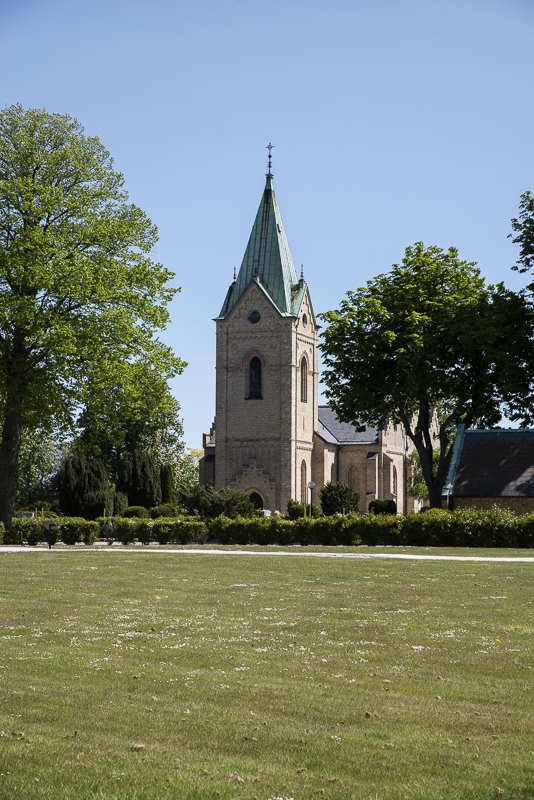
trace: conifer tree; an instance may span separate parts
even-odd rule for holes
[[[174,477],[172,466],[169,462],[161,466],[161,502],[164,504],[176,505],[176,495]]]
[[[64,516],[84,516],[87,504],[98,502],[102,499],[102,510],[106,501],[105,496],[109,494],[108,479],[103,462],[99,459],[87,459],[83,456],[69,456],[63,463],[58,474],[58,487],[60,506]]]

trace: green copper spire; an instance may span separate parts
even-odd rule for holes
[[[252,282],[257,281],[267,294],[282,315],[294,315],[297,298],[302,298],[303,280],[299,284],[272,184],[272,177],[269,159],[269,170],[266,176],[266,184],[244,257],[236,279],[229,289],[219,317],[224,318],[230,313]]]

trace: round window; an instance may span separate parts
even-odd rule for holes
[[[307,315],[305,314],[303,314],[302,320],[304,328],[305,327],[307,327],[308,322]]]
[[[253,311],[249,314],[248,318],[249,322],[253,324],[258,323],[261,318],[261,314],[257,311]]]

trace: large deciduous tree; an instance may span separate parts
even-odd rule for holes
[[[519,216],[511,221],[513,230],[515,235],[509,234],[515,244],[519,244],[520,248],[520,253],[517,265],[513,268],[521,272],[525,272],[534,270],[534,197],[529,190],[520,197]]]
[[[455,248],[447,251],[417,243],[407,249],[401,265],[393,265],[392,271],[368,282],[366,287],[349,293],[339,309],[321,316],[328,324],[321,346],[325,364],[326,394],[340,419],[357,425],[381,425],[386,415],[395,423],[401,422],[417,451],[432,507],[440,507],[442,490],[446,477],[456,425],[495,426],[500,420],[502,411],[526,424],[532,419],[534,405],[531,381],[533,363],[534,315],[524,296],[507,291],[503,285],[487,286],[475,265],[460,260]],[[434,434],[432,420],[434,409],[438,418],[438,429]]]
[[[0,520],[10,526],[16,489],[21,431],[70,424],[87,374],[99,366],[111,376],[124,362],[147,361],[156,365],[160,373],[168,377],[181,370],[183,364],[153,334],[168,321],[167,305],[175,291],[167,285],[173,274],[149,258],[157,236],[156,228],[139,208],[127,202],[122,175],[113,169],[113,160],[97,138],[85,136],[82,126],[68,115],[50,114],[43,110],[25,110],[18,104],[0,111]]]
[[[155,366],[139,361],[135,363],[124,363],[110,373],[108,369],[99,368],[90,375],[83,389],[83,407],[76,424],[80,432],[72,446],[74,452],[100,458],[104,461],[111,482],[116,484],[121,468],[121,462],[137,451],[144,450],[151,453],[158,467],[170,462],[179,462],[184,450],[182,425],[179,415],[180,408],[178,402],[170,395],[166,379]]]

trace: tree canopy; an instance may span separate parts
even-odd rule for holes
[[[509,234],[515,244],[519,244],[520,248],[520,253],[518,261],[514,268],[521,272],[533,271],[534,267],[534,197],[529,190],[520,197],[519,216],[511,221],[515,236]]]
[[[366,287],[349,293],[338,310],[321,315],[328,324],[321,346],[325,365],[326,395],[341,420],[350,422],[361,429],[364,424],[381,426],[387,416],[395,423],[402,423],[419,456],[432,507],[439,507],[450,458],[453,437],[458,424],[492,427],[500,421],[503,408],[509,417],[527,424],[533,416],[534,401],[532,390],[534,315],[524,296],[505,289],[504,285],[486,286],[475,264],[461,261],[455,248],[447,251],[417,243],[407,248],[401,265],[394,265],[391,271],[368,282]],[[434,410],[437,414],[438,426],[433,430]],[[436,462],[433,456],[435,450],[440,451]]]
[[[81,392],[83,407],[76,423],[79,434],[72,444],[74,452],[100,458],[104,461],[111,481],[116,482],[120,470],[121,460],[142,449],[150,452],[159,468],[166,463],[178,464],[183,454],[183,428],[179,415],[180,405],[170,394],[166,380],[153,365],[144,361],[122,363],[112,370],[95,369],[87,378]]]
[[[154,334],[169,320],[167,306],[176,290],[168,286],[173,274],[149,257],[157,238],[157,230],[141,209],[128,203],[122,175],[114,170],[112,158],[96,137],[87,137],[79,123],[68,115],[51,114],[43,110],[24,110],[20,104],[0,110],[0,425],[3,433],[0,445],[0,520],[10,526],[15,494],[21,431],[71,425],[80,400],[85,378],[96,370],[111,377],[126,364],[141,361],[154,365],[162,377],[169,378],[185,366]]]

